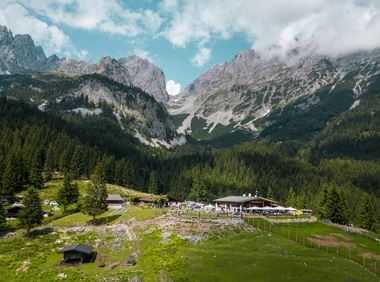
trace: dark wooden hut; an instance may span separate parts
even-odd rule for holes
[[[136,265],[136,256],[132,255],[129,255],[126,260],[125,265],[130,266]]]
[[[24,206],[25,205],[16,203],[14,204],[7,209],[7,213],[6,217],[9,218],[13,219],[18,218],[19,212],[20,212],[23,207],[24,209]]]
[[[96,256],[96,251],[95,253],[93,247],[87,244],[72,244],[74,245],[67,246],[60,250],[64,255],[64,262],[67,263],[77,263],[92,262],[95,260]]]

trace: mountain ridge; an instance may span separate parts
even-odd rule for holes
[[[56,72],[68,75],[79,75],[95,73],[104,75],[120,83],[127,85],[132,84],[140,88],[160,102],[165,102],[169,98],[165,88],[165,76],[163,71],[146,59],[133,55],[117,60],[108,56],[102,58],[96,63],[89,61],[81,61],[62,58],[58,58],[55,54],[47,58],[41,46],[35,46],[34,42],[30,35],[26,34],[21,35],[19,34],[13,35],[12,31],[5,26],[0,26],[0,73],[7,74],[31,72]],[[132,71],[131,75],[128,69]]]
[[[226,63],[215,65],[190,83],[180,95],[171,97],[167,105],[169,112],[173,115],[180,115],[185,116],[177,131],[181,133],[188,133],[198,136],[210,134],[217,128],[230,127],[226,130],[230,132],[241,129],[257,133],[267,126],[263,122],[274,110],[282,108],[302,97],[312,97],[323,88],[330,87],[329,91],[333,92],[335,87],[346,84],[352,84],[352,91],[354,96],[364,95],[373,78],[380,74],[380,49],[376,49],[370,52],[360,52],[336,58],[313,54],[308,56],[296,54],[290,54],[285,62],[283,58],[275,57],[268,58],[258,54],[253,50],[245,50]],[[319,103],[318,98],[314,98],[314,103]],[[196,128],[196,124],[201,124],[201,127]],[[267,121],[273,123],[275,119]]]

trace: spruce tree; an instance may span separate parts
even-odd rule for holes
[[[39,188],[43,187],[44,181],[42,174],[41,162],[40,153],[35,153],[31,162],[30,168],[29,171],[29,183],[33,186],[37,188]]]
[[[319,196],[318,202],[317,205],[317,211],[321,219],[326,219],[327,217],[326,207],[326,203],[328,195],[328,187],[325,185]]]
[[[299,209],[307,208],[308,206],[306,194],[303,191],[302,194],[296,198],[296,207]]]
[[[273,191],[271,187],[269,187],[267,193],[267,198],[269,199],[273,199],[274,198]]]
[[[19,214],[19,219],[21,224],[27,231],[27,236],[30,237],[30,230],[34,227],[41,224],[43,219],[42,208],[40,199],[39,194],[37,189],[33,187],[29,187],[25,195],[23,202],[24,208],[22,208]]]
[[[207,189],[206,184],[203,178],[199,176],[196,176],[195,179],[193,179],[192,187],[189,195],[189,199],[192,200],[199,202],[205,202],[207,199]]]
[[[106,182],[106,175],[104,166],[102,162],[98,162],[95,168],[94,169],[93,173],[91,176],[91,180],[95,183],[101,184],[105,184]]]
[[[346,201],[343,195],[339,193],[338,192],[335,187],[331,187],[328,192],[326,202],[326,218],[330,220],[334,223],[343,224],[347,224],[348,222],[348,213],[347,215],[348,206]]]
[[[291,207],[295,207],[297,203],[297,198],[295,192],[294,193],[293,188],[290,188],[289,192],[288,190],[288,196],[286,202],[286,206]]]
[[[106,182],[110,183],[114,183],[115,181],[115,158],[112,156],[113,157],[103,158],[102,162],[103,170],[104,168],[105,178]]]
[[[3,227],[5,225],[6,221],[6,212],[4,207],[2,203],[1,202],[0,200],[0,227]]]
[[[376,213],[375,208],[373,202],[371,198],[368,194],[364,194],[361,199],[357,218],[358,226],[362,228],[364,228],[371,231],[375,231]]]
[[[128,180],[125,173],[126,168],[125,163],[122,159],[121,161],[117,161],[115,165],[115,183],[122,186],[126,186]]]
[[[106,201],[107,197],[107,192],[106,185],[103,183],[89,183],[88,187],[87,188],[87,194],[84,198],[83,208],[85,213],[93,217],[93,222],[95,225],[96,216],[101,214],[106,211],[107,211],[107,205]]]
[[[148,193],[154,194],[158,194],[158,184],[156,175],[155,171],[152,171],[150,174],[148,186]]]
[[[63,210],[65,213],[67,206],[68,206],[77,202],[78,201],[79,193],[79,188],[77,184],[78,183],[71,184],[71,177],[67,173],[64,177],[63,184],[59,190],[57,194],[57,202],[61,205],[63,206]]]
[[[2,193],[7,197],[13,197],[16,192],[21,191],[23,187],[24,171],[24,167],[21,155],[21,151],[18,147],[11,150],[11,151],[7,159],[3,174],[2,181]]]
[[[54,151],[54,148],[52,144],[49,144],[48,149],[46,153],[44,166],[45,176],[45,181],[49,181],[52,177],[53,172],[56,168],[56,163]]]

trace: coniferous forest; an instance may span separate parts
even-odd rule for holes
[[[84,116],[74,113],[59,114],[52,112],[42,112],[25,102],[5,97],[0,97],[0,180],[1,194],[6,198],[12,198],[15,194],[31,186],[39,188],[57,172],[78,179],[88,179],[97,165],[103,169],[106,182],[130,187],[142,191],[167,194],[180,199],[191,199],[199,201],[209,201],[220,196],[253,193],[257,190],[260,195],[277,199],[280,203],[299,208],[311,208],[317,211],[321,218],[327,218],[340,223],[353,223],[374,230],[377,224],[369,224],[364,215],[370,210],[376,220],[380,218],[380,167],[377,154],[378,134],[380,127],[379,99],[377,95],[373,95],[360,107],[341,116],[310,141],[302,144],[296,140],[280,142],[272,142],[268,139],[259,139],[231,147],[216,149],[210,143],[206,146],[195,141],[171,150],[146,147],[120,129],[115,118],[104,111],[100,116]],[[332,219],[326,210],[330,204],[337,202],[343,213]]]

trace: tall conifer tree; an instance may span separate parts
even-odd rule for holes
[[[40,199],[39,194],[37,189],[33,187],[29,187],[24,197],[23,204],[25,207],[20,210],[19,216],[20,222],[23,227],[27,229],[27,236],[30,236],[30,231],[32,228],[41,224],[43,219],[42,208]]]

